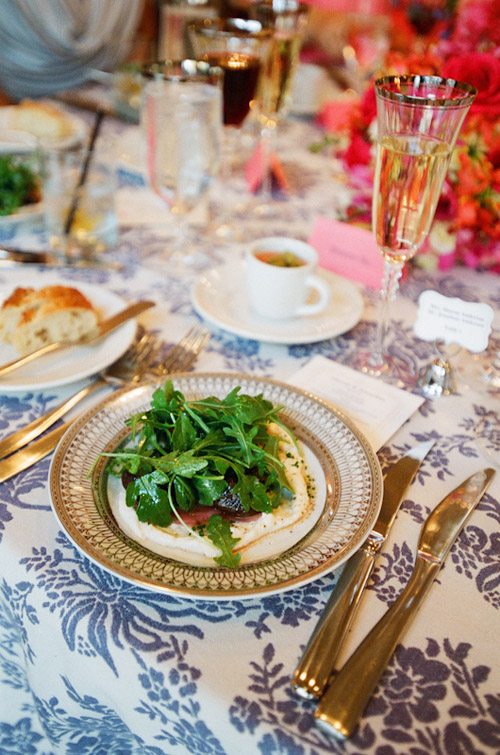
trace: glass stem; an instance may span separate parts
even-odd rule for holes
[[[399,287],[399,281],[401,277],[404,265],[404,261],[395,261],[384,259],[384,274],[382,286],[374,350],[372,359],[374,367],[379,364],[381,369],[386,364],[385,353],[385,342],[388,325],[390,305],[394,299]]]
[[[257,214],[265,214],[269,209],[269,205],[272,199],[272,156],[275,148],[277,124],[269,120],[269,125],[262,126],[260,137],[260,145],[262,173],[262,180],[259,192],[258,191],[257,210]]]

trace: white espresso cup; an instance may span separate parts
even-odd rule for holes
[[[266,318],[275,320],[314,315],[324,310],[330,301],[331,295],[330,286],[321,278],[314,273],[318,260],[318,255],[313,247],[304,242],[284,237],[271,237],[260,239],[252,243],[246,253],[246,276],[250,307],[254,313]],[[308,302],[312,290],[315,294],[312,301]],[[287,266],[287,261],[295,264]]]

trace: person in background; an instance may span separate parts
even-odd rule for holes
[[[80,85],[91,78],[93,70],[112,71],[125,61],[147,59],[156,34],[156,0],[0,0],[0,104],[8,104],[26,98],[41,98]]]

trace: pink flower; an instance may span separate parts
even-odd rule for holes
[[[361,103],[361,117],[363,124],[367,127],[370,125],[376,116],[377,109],[376,104],[375,86],[370,86],[364,94]]]
[[[359,101],[356,99],[347,99],[342,101],[335,101],[326,103],[322,109],[318,114],[316,118],[317,125],[323,128],[327,131],[337,133],[350,128],[355,110],[359,107]]]
[[[344,160],[347,165],[351,167],[357,164],[367,165],[371,159],[371,143],[361,134],[355,131],[352,135],[349,145],[344,154]]]
[[[476,87],[478,94],[471,108],[471,113],[481,113],[485,115],[500,115],[500,59],[490,53],[479,53],[473,53],[456,55],[449,58],[443,66],[443,76],[466,82]]]
[[[464,0],[460,4],[451,38],[445,45],[449,52],[461,53],[483,51],[500,44],[500,8],[497,0]]]
[[[462,229],[457,232],[457,239],[456,248],[458,256],[466,266],[476,269],[487,269],[498,272],[500,264],[500,243],[498,240],[486,239],[471,229]]]
[[[455,217],[457,212],[458,202],[454,188],[450,183],[449,179],[446,178],[436,211],[436,219],[441,220],[448,220]]]

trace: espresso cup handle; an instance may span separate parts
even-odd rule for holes
[[[318,293],[319,297],[317,301],[311,304],[304,304],[297,309],[295,314],[298,316],[303,316],[316,314],[324,310],[330,301],[331,295],[331,287],[322,279],[316,275],[312,275],[307,278],[306,285],[310,288],[315,289]]]

